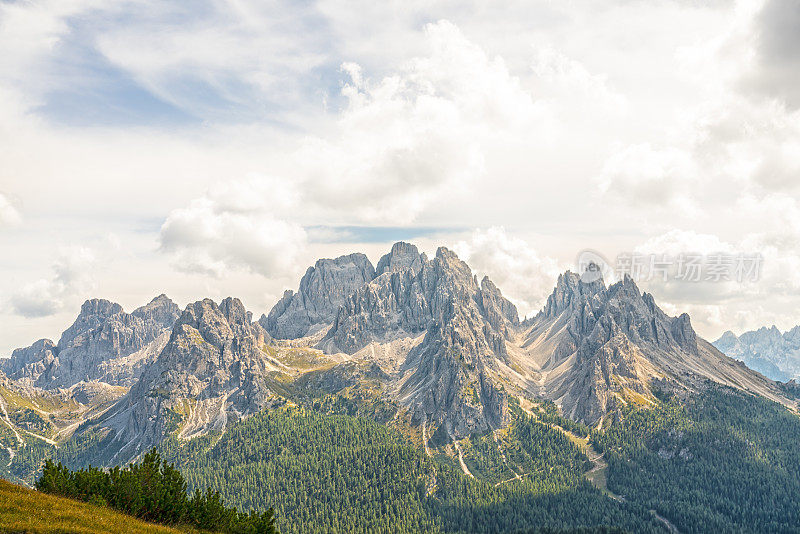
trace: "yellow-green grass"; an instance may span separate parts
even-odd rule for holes
[[[64,401],[56,395],[38,394],[27,396],[2,386],[0,386],[0,394],[5,400],[9,408],[28,408],[36,411],[49,413],[59,411],[77,410],[80,406],[73,400]]]
[[[8,533],[53,534],[107,534],[119,533],[142,534],[177,534],[197,531],[183,530],[147,523],[103,507],[41,493],[0,480],[0,532]]]

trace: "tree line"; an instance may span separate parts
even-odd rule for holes
[[[225,505],[219,492],[209,488],[203,492],[198,489],[190,496],[186,493],[187,485],[183,476],[174,466],[163,461],[159,453],[154,449],[144,455],[140,463],[132,463],[124,468],[115,467],[107,471],[90,466],[84,469],[71,470],[60,462],[56,463],[49,459],[45,463],[42,473],[35,485],[36,489],[42,492],[109,507],[146,521],[168,525],[190,525],[204,530],[229,534],[275,534],[273,508],[261,513],[253,511],[245,513]]]

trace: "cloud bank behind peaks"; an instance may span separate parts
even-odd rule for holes
[[[93,290],[95,285],[91,272],[96,260],[95,251],[86,247],[65,247],[60,250],[58,257],[52,265],[52,276],[48,278],[43,278],[25,285],[10,297],[10,306],[14,313],[30,318],[43,317],[56,314],[74,301],[83,298]]]
[[[296,195],[284,181],[262,176],[254,176],[245,181],[221,184],[202,197],[194,200],[187,206],[172,211],[162,226],[160,234],[160,249],[174,256],[174,265],[178,270],[221,277],[227,269],[242,269],[269,277],[278,277],[293,273],[296,268],[299,253],[305,248],[306,234],[302,227],[279,217],[281,213],[298,205]]]
[[[503,227],[494,227],[484,230],[475,230],[469,240],[459,241],[454,247],[457,254],[469,264],[479,276],[487,275],[501,290],[503,294],[517,305],[520,315],[529,316],[541,309],[550,293],[559,274],[567,266],[560,266],[556,260],[541,254],[522,239],[509,235]]]

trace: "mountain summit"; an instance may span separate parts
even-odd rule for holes
[[[99,380],[115,385],[131,385],[141,370],[145,360],[152,357],[160,348],[137,354],[161,337],[161,348],[166,341],[164,334],[170,330],[180,313],[179,307],[163,294],[130,313],[126,313],[120,305],[104,299],[93,299],[85,301],[73,324],[63,332],[57,345],[48,339],[41,339],[28,347],[15,350],[10,359],[0,361],[1,368],[9,377],[25,384],[47,389],[71,386],[80,381]]]
[[[762,327],[757,330],[745,332],[741,336],[737,336],[730,331],[725,332],[713,345],[728,356],[744,362],[749,367],[774,380],[786,381],[800,378],[800,325],[795,327],[783,333],[774,325],[770,328]]]
[[[525,371],[517,382],[528,391],[538,384],[540,395],[555,401],[568,417],[591,424],[597,424],[606,413],[627,402],[649,402],[655,385],[680,392],[698,390],[707,379],[740,389],[746,389],[775,400],[787,401],[771,381],[728,358],[696,335],[688,315],[670,317],[659,308],[651,294],[641,292],[629,276],[607,288],[601,279],[587,283],[574,273],[568,272],[561,275],[543,310],[527,324],[515,353],[517,362]]]

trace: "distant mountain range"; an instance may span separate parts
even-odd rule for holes
[[[180,308],[165,295],[161,295],[129,314],[118,304],[102,299],[94,299],[86,301],[74,323],[64,332],[56,345],[51,339],[40,339],[28,347],[14,350],[9,359],[0,360],[0,368],[7,376],[23,385],[49,389],[72,386],[82,381],[97,380],[111,385],[130,386],[138,377],[141,371],[162,349],[173,325],[180,314]]]
[[[771,328],[763,327],[753,331],[748,331],[737,337],[733,332],[727,331],[717,340],[712,344],[718,349],[730,357],[742,361],[749,367],[774,380],[785,381],[800,378],[800,325],[782,333],[774,324]]]

